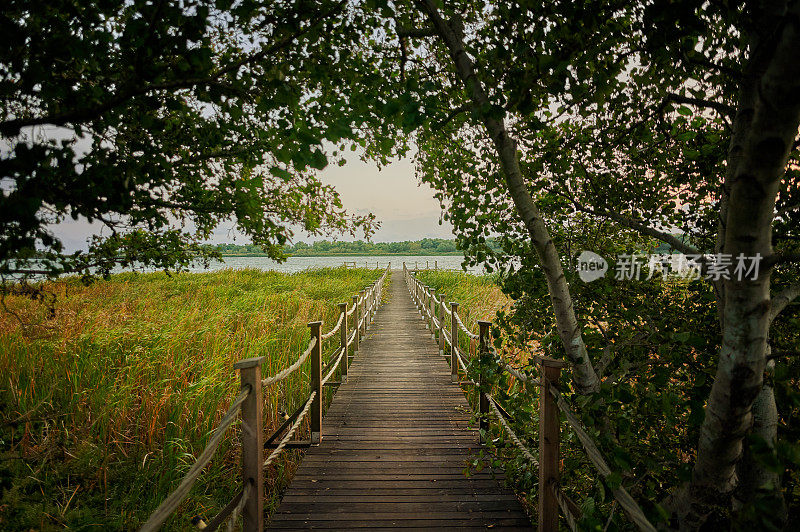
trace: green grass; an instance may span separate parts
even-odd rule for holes
[[[239,389],[238,377],[232,366],[236,360],[265,355],[264,375],[272,374],[292,363],[309,342],[308,322],[323,319],[325,332],[338,320],[338,305],[379,277],[381,272],[358,269],[316,269],[296,274],[245,270],[173,275],[125,273],[85,287],[75,278],[49,284],[47,288],[57,296],[55,316],[50,316],[46,307],[17,296],[6,296],[5,303],[14,314],[0,312],[0,529],[136,529],[180,481]],[[212,518],[236,491],[239,472],[238,427],[234,427],[186,500],[166,524],[165,530],[192,529],[188,519],[197,514]],[[265,429],[268,434],[282,421],[278,411],[292,412],[309,393],[307,368],[265,391]],[[287,452],[266,474],[271,506],[298,464],[298,451]]]

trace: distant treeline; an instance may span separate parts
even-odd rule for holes
[[[293,245],[286,246],[284,249],[287,254],[295,256],[353,255],[412,255],[421,256],[451,254],[460,254],[453,240],[427,238],[416,241],[390,242],[371,242],[359,241],[351,242],[329,241],[325,240],[314,242],[309,244],[301,241]],[[261,248],[256,245],[245,245],[221,244],[216,247],[223,255],[263,255]]]

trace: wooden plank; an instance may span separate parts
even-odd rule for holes
[[[417,529],[484,530],[488,527],[509,530],[531,530],[531,525],[515,495],[502,485],[502,472],[483,471],[467,477],[462,473],[480,449],[477,427],[470,424],[470,410],[461,387],[451,381],[451,368],[439,354],[440,346],[434,341],[410,298],[400,272],[396,272],[388,289],[390,297],[367,331],[359,336],[358,353],[348,368],[347,381],[342,383],[322,422],[322,442],[307,452],[270,523],[271,530],[320,528],[337,529]]]

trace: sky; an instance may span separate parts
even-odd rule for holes
[[[375,163],[362,161],[355,158],[342,167],[332,165],[322,172],[321,176],[324,181],[335,186],[339,193],[346,208],[356,214],[374,213],[382,223],[372,240],[379,242],[390,241],[417,240],[424,238],[453,238],[452,226],[446,222],[439,226],[440,208],[439,203],[433,196],[434,192],[428,185],[418,183],[411,160],[407,159],[399,160],[379,170]]]
[[[424,238],[453,238],[451,225],[446,222],[439,226],[440,208],[431,188],[418,182],[410,159],[399,160],[379,169],[375,162],[363,162],[354,155],[345,166],[330,165],[320,173],[320,178],[326,183],[333,185],[339,193],[345,208],[355,214],[374,213],[382,225],[371,239],[376,242],[418,240]],[[86,239],[100,228],[83,220],[74,221],[69,219],[53,228],[56,235],[62,239],[67,252],[86,248]],[[249,242],[240,235],[234,239],[232,223],[221,225],[210,239],[210,243],[232,243],[243,244]],[[320,236],[312,237],[295,230],[294,242],[301,241],[310,242],[328,237]],[[349,235],[342,235],[339,240],[356,240]]]

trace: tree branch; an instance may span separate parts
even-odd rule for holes
[[[416,38],[433,37],[437,35],[436,29],[432,28],[405,28],[400,26],[396,26],[397,36],[403,38]]]
[[[342,0],[330,9],[314,18],[310,19],[310,23],[304,28],[299,29],[270,46],[258,51],[215,71],[206,77],[198,78],[180,79],[162,83],[152,83],[128,89],[113,97],[107,101],[91,108],[76,109],[65,113],[38,117],[13,119],[0,122],[0,134],[9,137],[18,135],[21,129],[25,127],[48,124],[63,126],[67,124],[86,121],[96,118],[136,96],[142,95],[153,90],[172,90],[185,89],[204,84],[215,85],[236,93],[240,97],[246,94],[225,84],[220,84],[219,79],[226,74],[237,71],[241,67],[259,60],[284,48],[290,44],[296,39],[317,26],[321,22],[346,6],[346,0]]]
[[[687,255],[701,255],[702,253],[691,245],[687,244],[676,237],[670,234],[651,227],[644,223],[614,212],[606,211],[599,212],[580,203],[573,198],[570,198],[575,208],[581,211],[594,216],[609,218],[624,226],[661,241],[668,244],[677,250]]]
[[[691,105],[697,107],[711,108],[726,116],[730,118],[734,117],[736,112],[732,106],[719,102],[697,98],[683,96],[673,93],[669,93],[666,98],[666,101]]]
[[[433,129],[437,131],[441,129],[448,123],[460,114],[472,110],[472,104],[465,104],[452,110],[444,120],[433,126]]]
[[[771,268],[775,266],[789,263],[793,263],[800,262],[800,253],[777,253],[764,258],[762,261],[762,268],[767,269]]]
[[[800,295],[800,280],[790,285],[781,292],[771,298],[770,322],[772,321],[795,299]]]

